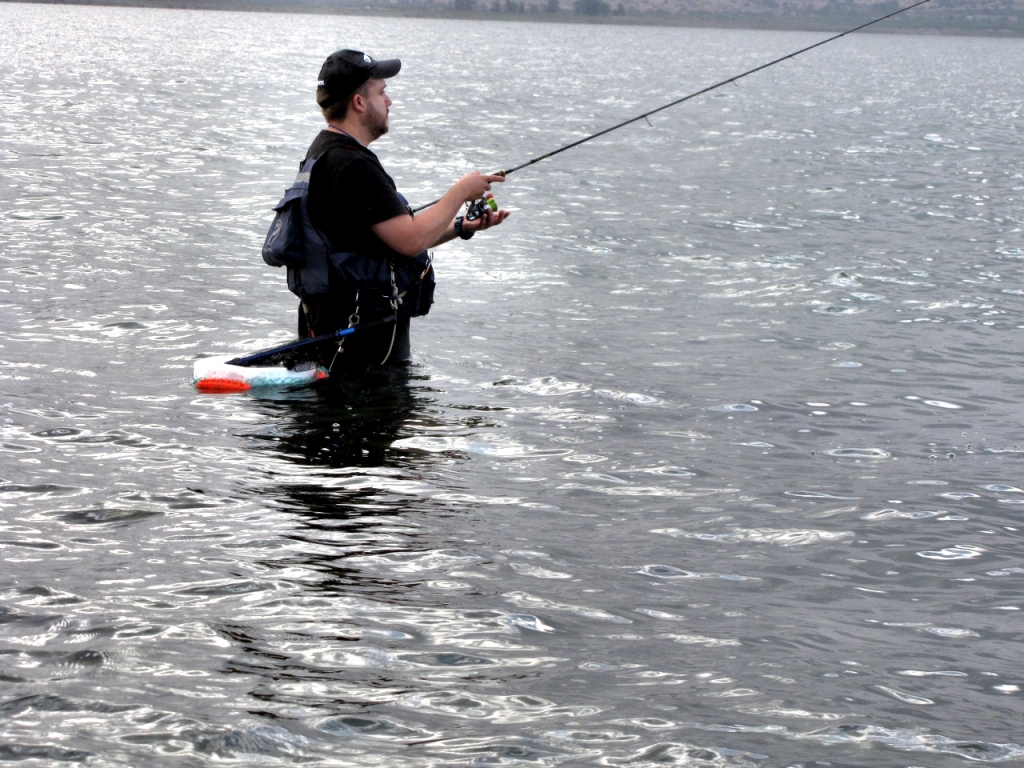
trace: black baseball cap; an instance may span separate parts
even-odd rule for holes
[[[366,54],[360,51],[346,49],[333,52],[323,64],[318,77],[318,88],[324,89],[328,95],[318,102],[320,108],[326,108],[350,96],[369,79],[385,79],[397,75],[401,67],[400,59],[376,61]]]

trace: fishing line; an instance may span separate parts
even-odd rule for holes
[[[930,2],[932,0],[920,0],[913,4],[803,48],[724,80],[590,135],[508,169],[497,172],[493,175],[506,176],[621,128],[699,96],[703,95],[755,73],[763,70],[868,27]],[[436,204],[440,199],[413,209],[414,213]]]

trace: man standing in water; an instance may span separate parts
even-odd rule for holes
[[[390,99],[386,93],[386,81],[400,72],[399,59],[376,61],[360,51],[341,50],[329,55],[320,72],[316,98],[327,124],[310,146],[305,159],[318,156],[309,177],[308,210],[311,223],[327,239],[331,252],[326,291],[311,295],[303,292],[299,315],[299,337],[328,334],[345,327],[368,323],[397,314],[397,321],[348,336],[341,354],[323,360],[334,372],[363,370],[379,364],[400,365],[410,361],[409,317],[426,313],[431,300],[433,278],[427,250],[457,237],[468,239],[478,231],[500,224],[510,213],[485,207],[482,217],[471,220],[457,215],[462,204],[483,198],[494,182],[504,181],[503,176],[467,173],[435,204],[415,216],[368,145],[388,132]],[[395,294],[401,295],[396,312],[392,302]]]

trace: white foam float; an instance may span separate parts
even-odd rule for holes
[[[255,366],[247,367],[229,364],[228,361],[237,357],[232,355],[202,358],[196,361],[193,370],[193,384],[199,391],[211,393],[239,392],[261,387],[292,387],[306,385],[328,377],[328,371],[312,362],[302,363],[293,369],[282,366]]]

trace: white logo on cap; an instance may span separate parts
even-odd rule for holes
[[[372,64],[372,59],[368,55],[364,53],[363,57],[367,64]]]

